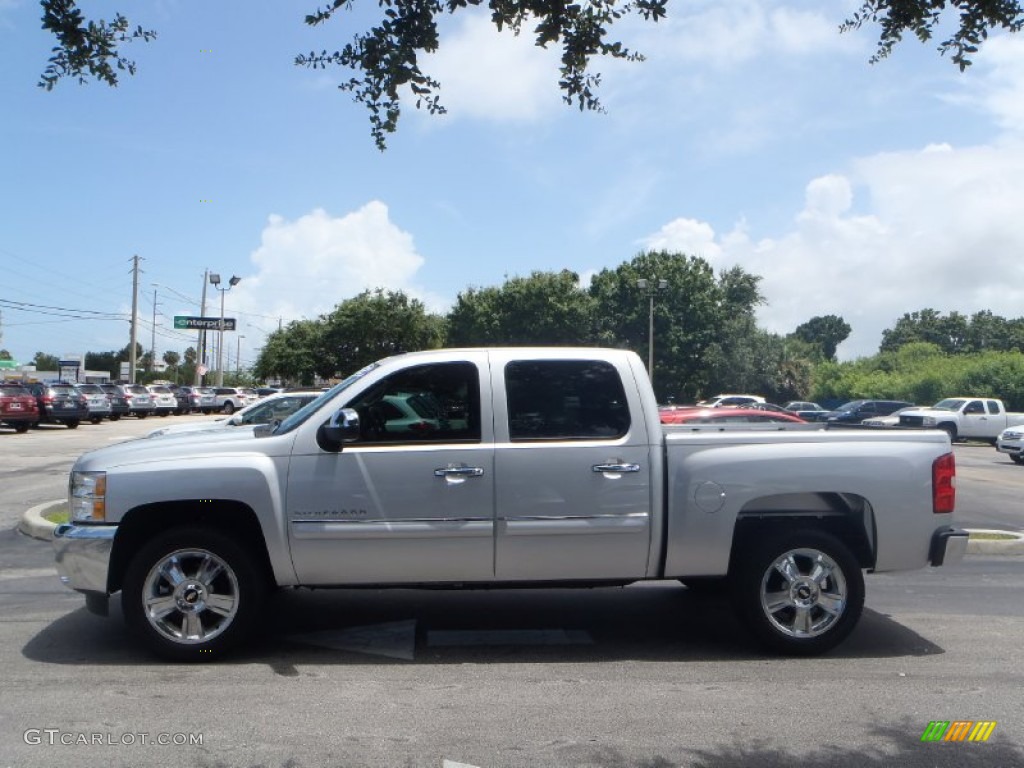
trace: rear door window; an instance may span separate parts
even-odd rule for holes
[[[630,426],[629,411],[624,390],[618,372],[606,361],[580,360],[530,360],[509,362],[505,371],[510,439],[514,441],[616,439],[626,434]]]

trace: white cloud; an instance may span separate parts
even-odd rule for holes
[[[337,218],[319,208],[292,221],[276,214],[270,216],[261,236],[261,244],[250,256],[256,272],[243,278],[226,299],[231,308],[225,314],[241,313],[241,323],[247,323],[245,312],[281,320],[285,323],[300,318],[313,319],[364,290],[378,288],[400,290],[423,301],[431,311],[447,311],[447,301],[418,288],[415,278],[426,260],[416,251],[412,236],[390,221],[387,205],[374,200],[356,211]],[[251,332],[258,337],[260,331],[276,328],[274,320],[253,318]],[[246,347],[259,345],[251,339],[247,333]]]
[[[422,58],[421,69],[442,83],[440,97],[451,119],[466,117],[495,121],[533,121],[564,109],[557,86],[558,50],[552,47],[545,51],[536,47],[530,23],[524,24],[522,34],[517,36],[507,29],[499,33],[486,13],[465,13],[453,29],[443,36],[438,52]]]
[[[642,241],[643,247],[647,250],[661,250],[701,256],[710,262],[714,262],[721,254],[722,248],[715,240],[715,233],[709,224],[692,219],[680,218],[672,221],[662,227],[658,232]]]
[[[1018,135],[1024,131],[1024,46],[1016,36],[998,36],[988,40],[976,57],[978,68],[988,69],[988,76],[981,84],[980,106],[993,115],[1002,129],[1008,133]]]
[[[716,0],[673,9],[665,21],[644,35],[646,39],[640,48],[653,57],[711,65],[717,69],[730,69],[766,55],[781,55],[787,57],[805,56],[844,50],[858,50],[861,43],[851,36],[839,34],[833,8],[806,10],[792,5],[770,8],[757,0]]]
[[[850,338],[839,350],[845,358],[874,354],[883,331],[904,313],[928,307],[944,312],[957,311],[969,314],[986,308],[1009,318],[1024,315],[1024,232],[1018,224],[1024,205],[1024,147],[954,149],[929,146],[923,150],[881,154],[856,162],[852,178],[833,174],[812,180],[807,186],[805,207],[794,216],[792,228],[780,238],[754,240],[740,227],[723,237],[716,237],[707,224],[687,219],[672,221],[647,240],[691,253],[703,251],[719,269],[736,264],[763,277],[761,288],[769,303],[760,313],[760,321],[770,330],[785,334],[814,315],[840,314],[854,327]],[[858,216],[851,213],[858,196],[870,204],[871,214]]]

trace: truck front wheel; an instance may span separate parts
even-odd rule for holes
[[[252,556],[241,546],[216,531],[200,528],[180,528],[165,532],[140,550],[127,568],[122,589],[122,608],[127,624],[141,636],[154,652],[167,659],[182,661],[203,661],[217,658],[244,639],[261,609],[264,593],[264,581]]]
[[[742,556],[743,560],[732,576],[734,601],[740,617],[759,641],[773,651],[793,655],[812,655],[822,653],[834,647],[849,635],[861,616],[864,598],[864,583],[861,568],[849,549],[833,535],[809,530],[784,535],[756,544]]]

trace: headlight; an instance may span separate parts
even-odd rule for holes
[[[72,471],[70,480],[69,507],[71,520],[77,522],[104,522],[106,517],[105,512],[106,472],[94,472]]]
[[[924,426],[936,426],[936,418],[927,416],[923,417],[922,424]]]

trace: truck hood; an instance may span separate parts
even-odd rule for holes
[[[288,456],[295,438],[293,434],[258,438],[254,436],[252,427],[239,427],[228,429],[216,429],[208,431],[171,434],[155,438],[141,437],[94,450],[84,454],[75,462],[74,469],[80,471],[107,471],[127,466],[184,459],[192,460],[227,455],[249,454],[263,456]]]

